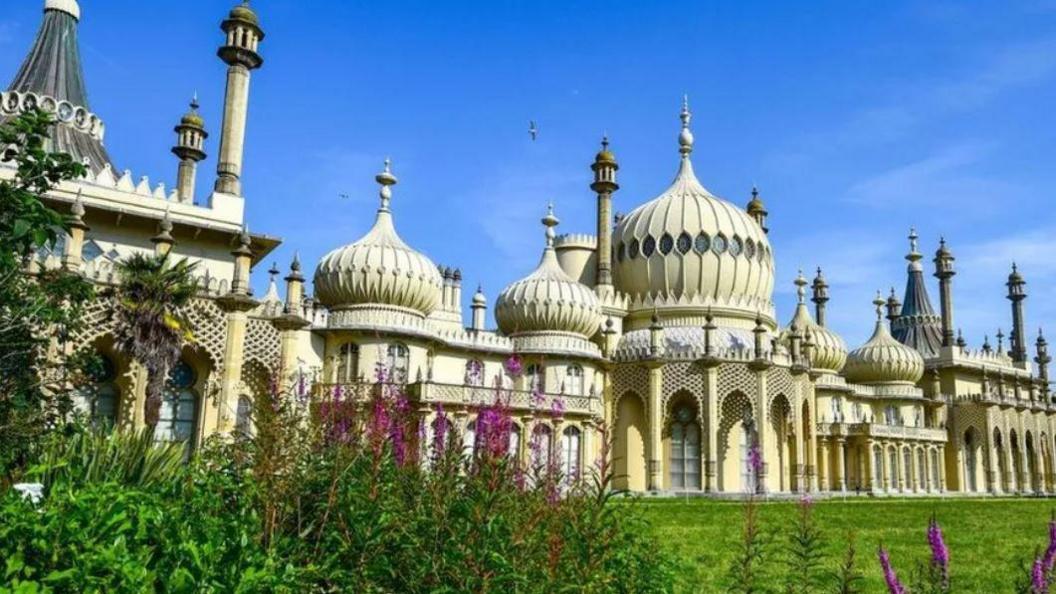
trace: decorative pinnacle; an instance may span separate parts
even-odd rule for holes
[[[301,263],[299,257],[299,252],[295,252],[290,267],[292,272],[299,272],[301,269]]]
[[[679,136],[680,152],[684,158],[688,158],[693,149],[694,138],[692,133],[689,128],[692,115],[689,109],[688,102],[688,95],[684,95],[680,117],[682,124],[682,129]]]
[[[71,213],[78,221],[83,217],[86,212],[83,203],[83,190],[79,188],[74,202],[71,207]]]
[[[883,298],[880,290],[877,290],[875,299],[873,301],[877,317],[877,321],[880,322],[883,318],[883,314],[882,309],[886,302]]]
[[[375,180],[381,187],[379,194],[381,201],[379,211],[388,212],[392,195],[391,186],[398,184],[398,179],[391,173],[391,158],[386,158],[384,162],[384,167],[383,171],[375,176]]]
[[[170,212],[170,207],[167,206],[163,217],[159,225],[159,229],[164,233],[169,233],[173,230],[173,225],[171,221]]]
[[[805,304],[805,298],[807,282],[803,274],[802,269],[800,269],[794,283],[796,285],[797,299],[799,304]]]
[[[267,271],[272,278],[273,283],[276,276],[277,277],[280,272],[278,268],[277,263],[273,261],[272,267]]]
[[[191,99],[190,106],[191,110],[196,113],[200,106],[199,104],[198,95],[196,89],[193,94]]]
[[[547,249],[552,249],[556,234],[554,228],[561,222],[554,214],[554,207],[552,201],[548,203],[547,214],[541,219],[541,223],[546,227],[545,235],[546,239],[546,245]]]

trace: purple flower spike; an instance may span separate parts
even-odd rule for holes
[[[1043,568],[1046,574],[1050,573],[1053,570],[1054,562],[1056,562],[1056,520],[1051,520],[1049,523],[1049,543],[1043,558]]]
[[[1032,594],[1048,594],[1048,581],[1046,577],[1046,572],[1044,566],[1044,561],[1040,558],[1036,558],[1033,564],[1031,572]]]
[[[944,541],[942,530],[934,516],[930,521],[927,533],[928,542],[932,552],[932,565],[941,571],[944,586],[948,584],[949,556],[949,551]]]
[[[882,568],[885,581],[889,594],[906,594],[906,590],[899,580],[895,571],[891,564],[889,553],[881,546],[878,550],[878,557]]]

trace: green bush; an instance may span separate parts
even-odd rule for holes
[[[330,398],[310,410],[293,398],[271,397],[255,404],[256,435],[231,441],[212,440],[189,465],[170,466],[167,446],[151,446],[148,437],[83,435],[63,446],[54,445],[35,472],[49,481],[48,494],[37,507],[10,491],[0,498],[0,568],[4,577],[0,592],[438,592],[628,592],[670,592],[673,566],[652,542],[633,503],[612,504],[605,464],[579,478],[561,476],[553,460],[537,460],[523,468],[506,456],[512,423],[500,400],[477,415],[478,452],[464,457],[459,439],[448,431],[427,445],[418,433],[406,401],[396,389],[369,399]]]

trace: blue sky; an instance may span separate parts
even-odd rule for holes
[[[854,346],[871,333],[871,298],[877,288],[903,290],[908,227],[916,225],[929,260],[942,233],[958,258],[955,290],[956,321],[973,345],[1010,321],[1004,285],[1011,260],[1017,260],[1028,282],[1027,317],[1032,328],[1056,319],[1056,216],[1054,212],[1056,133],[1051,111],[1056,102],[1056,0],[952,2],[514,2],[331,2],[263,0],[254,3],[266,32],[263,69],[254,73],[244,180],[250,228],[285,238],[275,257],[284,269],[296,249],[308,267],[331,248],[355,240],[371,225],[377,200],[373,176],[388,155],[400,180],[392,206],[403,239],[443,264],[462,267],[467,285],[482,283],[489,298],[534,267],[542,244],[540,217],[548,200],[554,200],[564,232],[593,232],[593,204],[588,167],[602,132],[607,132],[621,164],[616,210],[626,212],[664,190],[677,168],[678,107],[682,93],[688,93],[694,114],[695,168],[705,187],[741,205],[755,182],[767,204],[777,264],[779,318],[791,318],[795,271],[822,265],[831,284],[830,323]],[[107,147],[121,167],[171,183],[175,176],[171,127],[197,89],[210,132],[208,153],[216,153],[225,72],[214,51],[221,39],[217,25],[231,3],[82,0],[81,42],[93,109],[107,120]],[[18,0],[0,15],[0,77],[12,77],[37,29],[42,1]],[[213,158],[206,162],[199,187],[210,187]],[[539,140],[529,141],[527,120],[539,122]],[[255,276],[259,292],[267,280],[262,267]]]

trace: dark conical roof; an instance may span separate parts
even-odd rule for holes
[[[54,98],[56,102],[64,101],[90,112],[88,97],[79,50],[77,25],[79,20],[73,11],[78,11],[76,2],[68,1],[64,2],[46,2],[43,21],[32,46],[15,77],[7,90]],[[87,159],[93,170],[98,171],[107,163],[115,167],[100,140],[71,126],[57,125],[53,130],[51,150],[68,153],[78,160]]]
[[[923,268],[920,262],[922,255],[918,252],[916,243],[917,237],[915,232],[910,232],[911,250],[905,259],[909,260],[907,282],[900,315],[892,321],[891,335],[904,345],[912,347],[926,358],[938,355],[942,345],[942,326],[941,319],[936,313],[930,302],[923,274]]]

